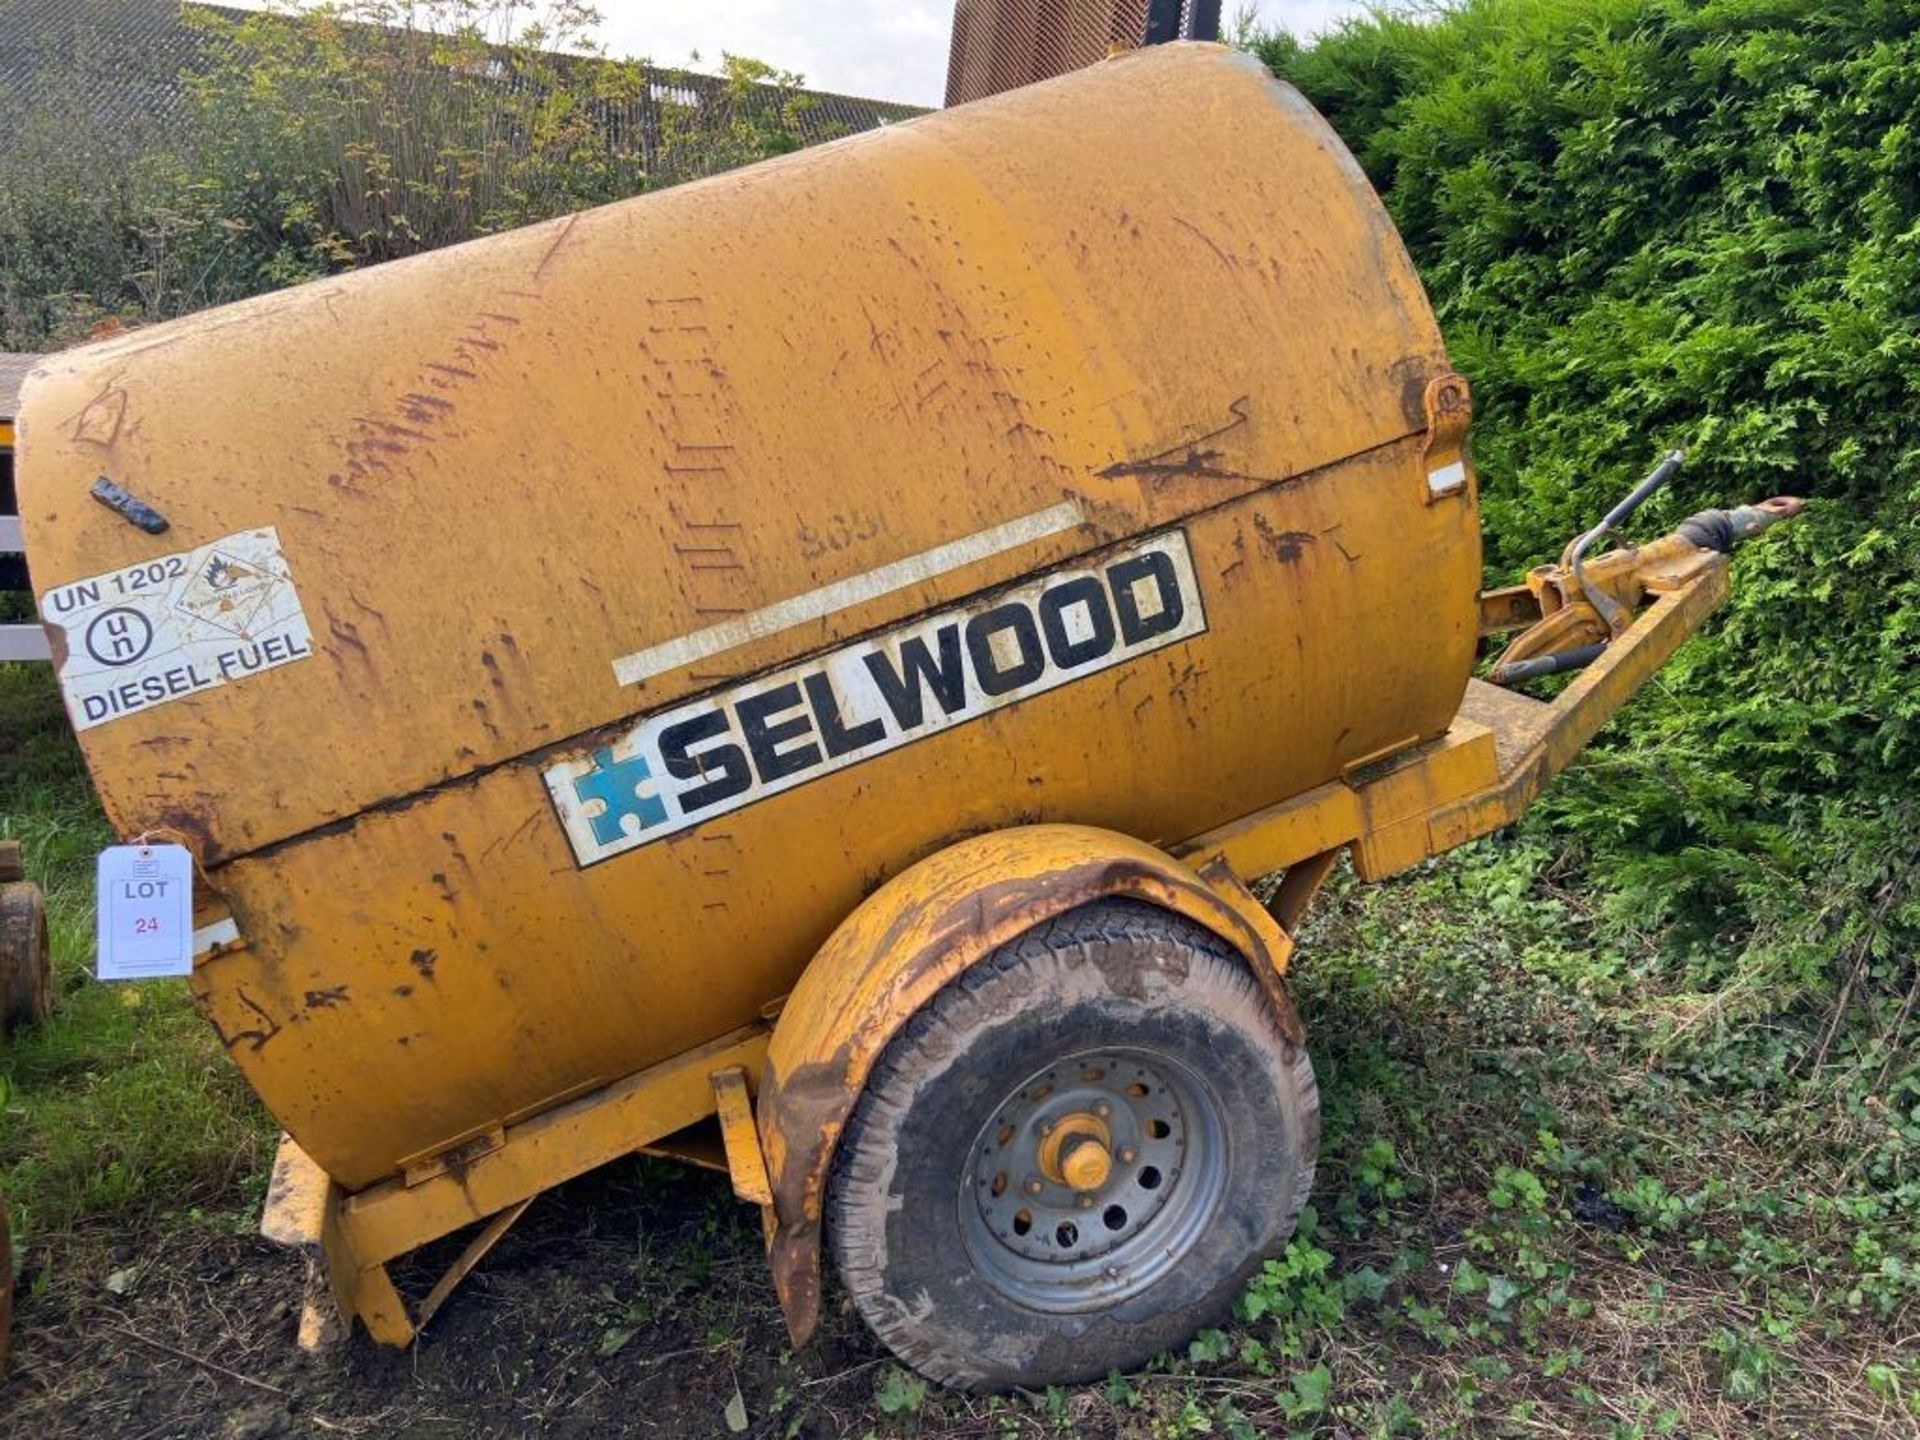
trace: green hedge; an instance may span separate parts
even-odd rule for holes
[[[1920,903],[1920,307],[1920,8],[1894,0],[1472,0],[1427,21],[1377,14],[1304,47],[1285,36],[1257,42],[1262,57],[1328,115],[1381,189],[1432,292],[1457,367],[1473,381],[1491,578],[1506,584],[1596,519],[1669,446],[1691,452],[1683,478],[1637,527],[1658,534],[1695,508],[1797,492],[1815,500],[1806,516],[1739,555],[1731,606],[1633,706],[1530,821],[1576,849],[1619,926],[1659,930],[1692,979],[1777,1003],[1841,993],[1874,1023],[1846,1027],[1862,1045],[1883,1044],[1914,979]]]

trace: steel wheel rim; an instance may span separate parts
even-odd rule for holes
[[[979,1273],[1006,1298],[1035,1309],[1062,1312],[1105,1308],[1150,1288],[1189,1255],[1212,1221],[1225,1188],[1229,1154],[1220,1103],[1209,1085],[1186,1064],[1162,1052],[1129,1047],[1103,1047],[1066,1056],[1031,1074],[997,1104],[973,1141],[958,1195],[962,1240]],[[1058,1143],[1064,1126],[1069,1144],[1104,1126],[1111,1168],[1102,1184],[1078,1191],[1045,1163],[1050,1138]]]

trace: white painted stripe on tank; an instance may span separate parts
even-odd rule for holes
[[[205,954],[216,946],[237,941],[240,937],[236,921],[230,917],[195,930],[193,936],[195,957]]]
[[[614,660],[615,679],[622,685],[637,684],[677,668],[898,591],[977,562],[1072,529],[1084,522],[1079,504],[1069,501],[941,545]]]
[[[46,633],[40,625],[23,623],[16,625],[0,625],[0,662],[15,662],[34,663],[50,661],[51,652]]]

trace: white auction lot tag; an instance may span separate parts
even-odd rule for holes
[[[116,845],[100,852],[97,869],[97,975],[103,981],[190,975],[192,967],[192,857],[182,845]]]

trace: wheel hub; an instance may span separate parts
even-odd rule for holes
[[[1078,1192],[1096,1191],[1106,1184],[1112,1169],[1111,1132],[1101,1115],[1085,1111],[1075,1111],[1056,1121],[1042,1122],[1048,1126],[1038,1145],[1037,1162],[1047,1180]]]
[[[1012,1298],[1046,1309],[1073,1309],[1112,1302],[1151,1283],[1188,1250],[1211,1213],[1224,1173],[1224,1140],[1215,1102],[1196,1076],[1177,1060],[1143,1051],[1108,1050],[1069,1056],[1030,1077],[995,1109],[977,1137],[961,1203],[963,1233],[985,1276]]]

